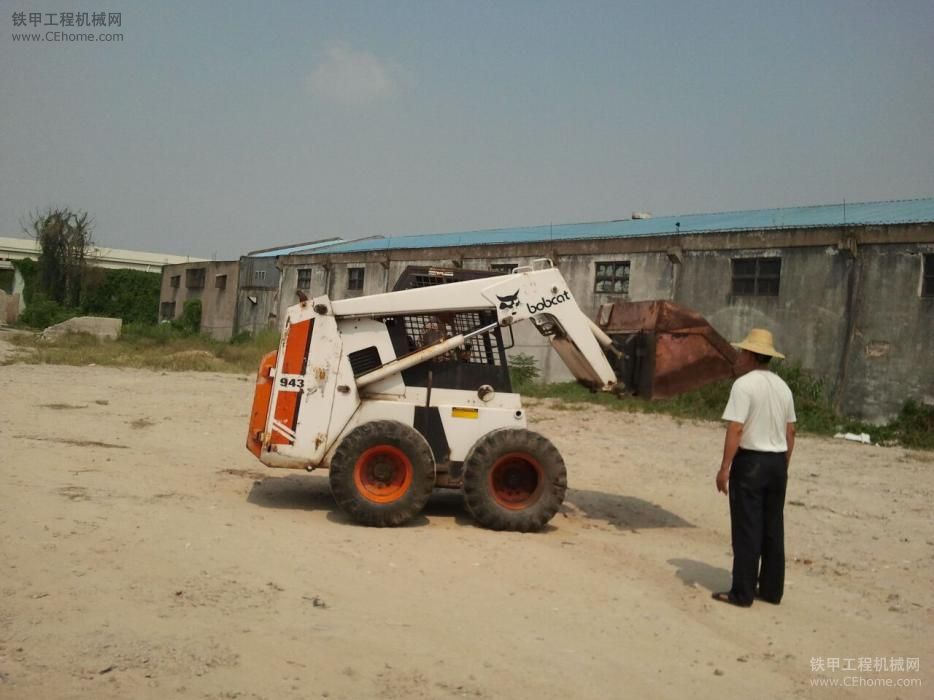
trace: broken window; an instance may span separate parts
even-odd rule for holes
[[[365,268],[348,268],[347,287],[348,290],[362,290],[364,287],[364,282]]]
[[[934,296],[934,254],[925,254],[923,257],[923,271],[922,292],[922,296]]]
[[[499,274],[509,274],[518,267],[518,263],[490,263],[490,270]]]
[[[205,280],[205,268],[195,268],[186,270],[186,289],[203,289]]]
[[[215,276],[215,288],[220,290],[226,289],[227,279],[227,274],[220,274]]]
[[[630,261],[618,261],[614,262],[595,262],[595,280],[594,289],[595,293],[618,294],[627,295],[629,290],[630,266]]]
[[[179,288],[180,284],[180,275],[175,275],[170,277],[170,286],[173,288]]]
[[[780,284],[781,259],[773,256],[768,258],[744,258],[732,259],[732,294],[738,296],[778,296]]]
[[[300,268],[298,270],[297,289],[309,290],[311,286],[311,268]]]

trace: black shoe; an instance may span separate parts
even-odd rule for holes
[[[752,605],[752,601],[748,602],[743,602],[738,599],[729,591],[723,592],[716,592],[712,594],[712,598],[717,601],[740,607],[749,607]]]
[[[757,593],[756,596],[757,599],[768,603],[774,605],[780,605],[782,599],[775,599],[763,596]]]

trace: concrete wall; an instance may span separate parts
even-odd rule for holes
[[[858,268],[851,340],[845,359],[845,390],[842,394],[840,408],[846,413],[872,419],[894,415],[908,398],[934,405],[934,297],[920,297],[923,253],[934,254],[934,244],[918,246],[861,246],[857,252],[856,264]]]
[[[825,378],[832,389],[836,384],[846,326],[848,276],[853,264],[848,254],[829,248],[758,249],[686,252],[681,263],[675,301],[701,312],[720,334],[732,341],[742,339],[751,327],[760,327],[772,330],[777,348],[785,354],[790,362],[798,363]],[[779,296],[734,296],[731,291],[731,259],[739,257],[761,257],[780,256],[782,263]]]
[[[227,340],[232,337],[235,319],[239,271],[239,261],[210,261],[205,262],[170,265],[163,268],[160,295],[160,320],[163,319],[163,304],[167,302],[175,302],[174,318],[178,318],[182,313],[186,300],[200,298],[202,305],[201,331],[219,340]],[[187,271],[204,269],[204,284],[202,288],[190,288],[187,284]],[[217,278],[226,275],[226,283],[224,288],[217,288]],[[171,287],[172,276],[179,276],[179,287]]]
[[[280,273],[277,267],[275,257],[253,258],[244,256],[239,261],[239,276],[240,284],[237,291],[235,333],[245,332],[256,333],[267,328],[276,328],[278,324],[278,315],[280,280]]]
[[[2,283],[0,283],[0,325],[11,325],[15,323],[25,308],[23,297],[24,289],[24,281],[19,271],[8,260],[0,260],[0,272],[2,272]]]
[[[425,250],[381,252],[329,256],[325,254],[281,259],[283,285],[289,285],[288,302],[280,301],[280,320],[293,299],[297,267],[313,268],[311,296],[327,293],[333,299],[387,291],[407,265],[462,266],[469,269],[488,269],[494,263],[528,264],[533,258],[548,257],[557,260],[576,301],[593,318],[601,304],[618,300],[670,299],[701,312],[725,339],[740,340],[751,327],[765,327],[774,333],[777,347],[796,363],[820,376],[840,409],[848,415],[878,422],[892,418],[907,398],[934,403],[934,297],[920,297],[923,253],[934,253],[934,224],[763,231],[572,242]],[[777,256],[782,259],[779,295],[768,297],[732,295],[732,258]],[[534,355],[547,381],[566,381],[572,376],[530,323],[515,329],[515,352]],[[630,262],[629,295],[599,294],[594,289],[597,262]],[[365,267],[365,290],[354,293],[346,289],[347,267]]]
[[[20,309],[20,294],[10,294],[0,289],[0,325],[13,325],[19,317]]]

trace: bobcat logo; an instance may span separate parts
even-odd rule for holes
[[[511,295],[503,296],[496,295],[498,300],[500,301],[499,310],[505,310],[514,309],[520,305],[519,297],[519,290]]]

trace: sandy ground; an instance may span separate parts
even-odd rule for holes
[[[710,591],[728,588],[730,559],[727,503],[712,484],[722,445],[719,426],[533,402],[533,426],[558,444],[568,464],[570,489],[565,507],[543,534],[494,533],[474,527],[457,493],[438,493],[414,524],[391,531],[352,525],[332,504],[326,476],[267,470],[242,448],[253,385],[248,377],[84,367],[0,366],[0,698],[473,698],[762,697],[931,697],[934,455],[816,438],[799,439],[786,506],[788,563],[786,598],[780,607],[760,603],[745,611],[710,601]],[[853,678],[922,680],[922,688],[815,688],[813,681]],[[847,665],[883,658],[919,668],[900,672],[812,671],[812,660]]]

